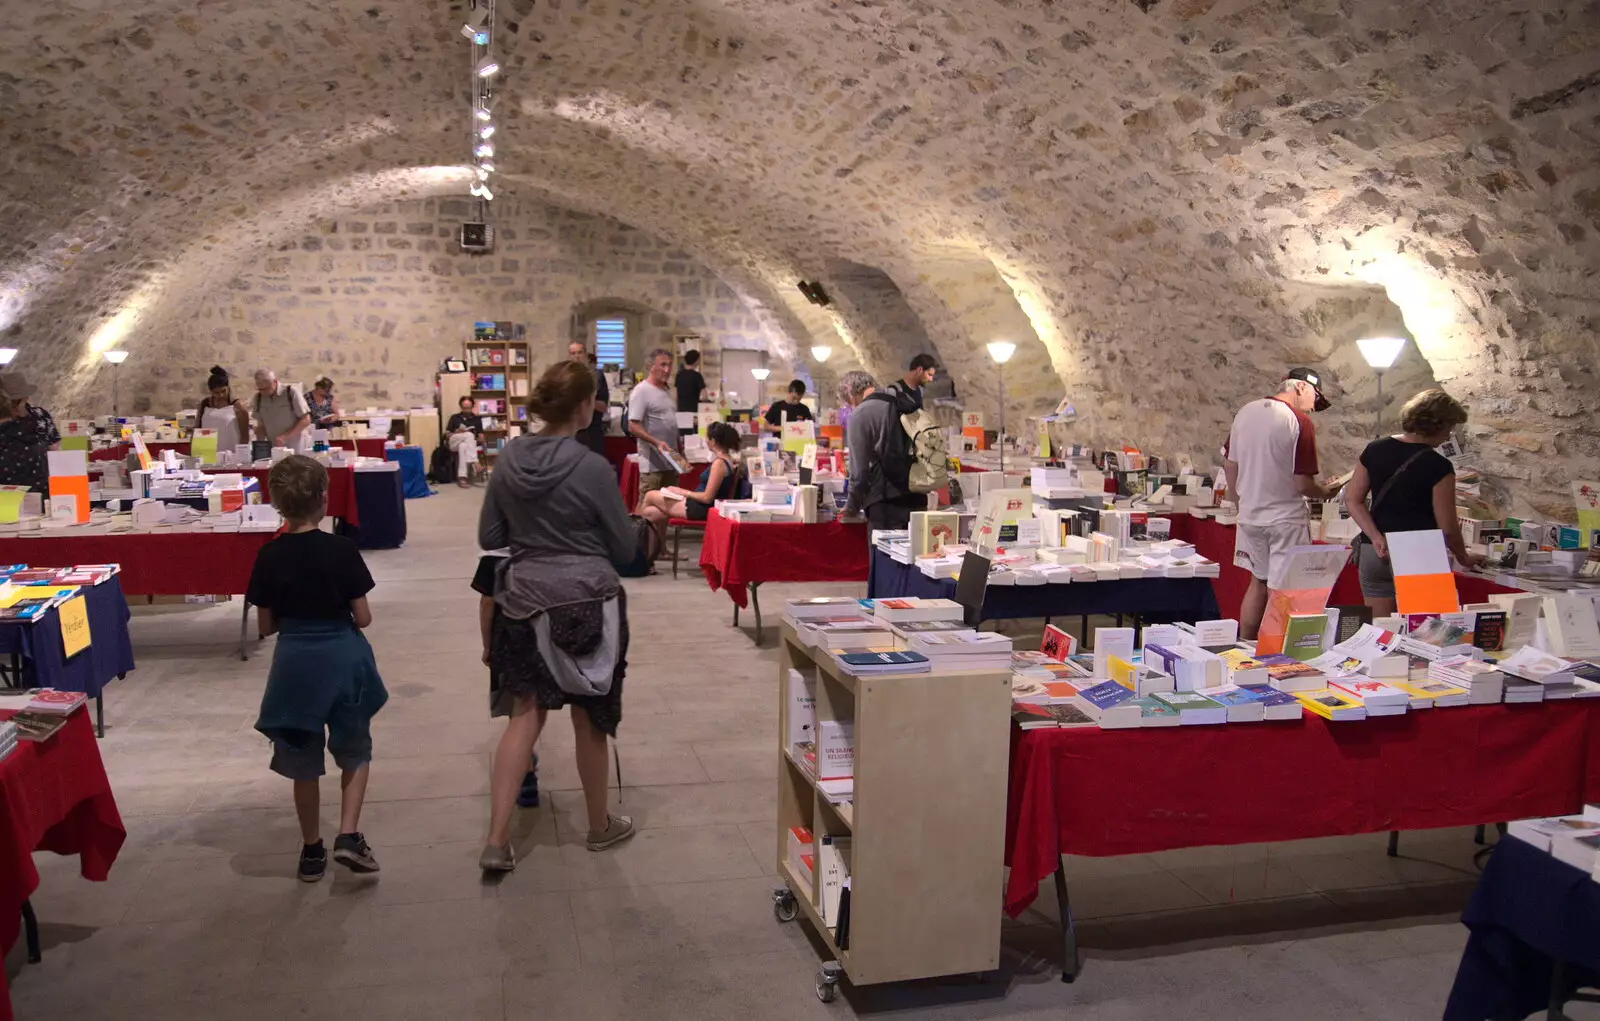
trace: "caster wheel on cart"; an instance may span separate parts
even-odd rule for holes
[[[798,906],[797,901],[793,893],[786,888],[774,891],[774,912],[776,920],[780,923],[786,923],[794,921],[798,914]]]
[[[838,977],[825,972],[818,972],[816,979],[815,991],[819,1000],[824,1003],[831,1003],[836,999],[838,991]]]

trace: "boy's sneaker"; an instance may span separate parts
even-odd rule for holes
[[[380,871],[380,866],[372,855],[371,848],[360,832],[339,835],[336,839],[333,857],[335,861],[356,873],[375,873]]]
[[[538,757],[534,755],[531,767],[524,777],[516,801],[518,806],[524,808],[534,808],[540,805],[537,771]]]
[[[307,883],[313,883],[322,879],[326,871],[327,857],[323,843],[320,839],[315,845],[303,845],[302,851],[299,861],[297,873],[300,880]]]

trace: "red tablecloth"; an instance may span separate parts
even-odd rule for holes
[[[1094,728],[1013,732],[1007,816],[1006,859],[1011,868],[1004,906],[1014,918],[1035,899],[1039,882],[1056,870],[1061,854],[1108,856],[1208,845],[1225,845],[1484,823],[1573,812],[1600,797],[1600,704],[1564,701],[1548,704],[1443,708],[1359,721],[1331,722],[1308,714],[1300,721],[1104,731]]]
[[[1199,554],[1220,564],[1220,577],[1212,581],[1221,616],[1237,619],[1241,602],[1250,581],[1250,572],[1233,565],[1236,525],[1220,524],[1213,519],[1198,519],[1186,513],[1171,514],[1173,538],[1192,543]],[[1456,580],[1459,598],[1462,603],[1483,602],[1492,593],[1509,593],[1521,590],[1501,585],[1481,576],[1457,573]],[[1329,597],[1331,605],[1357,605],[1363,602],[1356,568],[1347,564]]]
[[[348,439],[330,440],[330,446],[353,450],[360,456],[374,458],[380,460],[385,459],[385,449],[386,439],[382,437],[365,437],[352,440]]]
[[[91,451],[89,460],[123,460],[132,449],[131,443],[120,442],[112,446]],[[189,441],[152,441],[145,444],[153,457],[158,457],[163,450],[171,449],[181,455],[187,456],[190,448]]]
[[[353,527],[359,527],[360,523],[354,483],[354,467],[329,467],[328,517],[336,518]],[[202,468],[207,473],[237,473],[257,479],[265,502],[269,500],[268,480],[270,468],[242,468],[224,466]]]
[[[4,956],[21,934],[20,907],[38,887],[39,877],[31,856],[37,850],[80,856],[83,878],[104,882],[126,836],[86,711],[79,709],[56,735],[43,743],[24,742],[0,764],[0,956]],[[4,970],[0,968],[0,1021],[13,1018]],[[0,711],[0,719],[12,714]]]
[[[617,436],[605,435],[603,439],[604,458],[620,473],[621,467],[627,456],[637,452],[639,442],[632,436]]]
[[[836,521],[816,524],[731,522],[713,509],[709,514],[703,540],[700,567],[712,590],[723,588],[738,607],[747,606],[748,584],[774,582],[832,582],[867,581],[869,565],[868,529],[865,523],[846,524]]]
[[[638,463],[625,457],[619,469],[619,486],[624,505],[632,514],[636,512],[639,499],[639,485],[640,467]],[[703,464],[694,464],[689,472],[680,473],[677,485],[696,492],[700,488],[704,474],[709,465]]]
[[[122,566],[120,581],[124,592],[131,594],[222,594],[241,595],[245,592],[258,549],[274,536],[268,532],[154,532],[89,535],[49,535],[38,538],[0,538],[0,563],[26,563],[40,568],[116,562]]]

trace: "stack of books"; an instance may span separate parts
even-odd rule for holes
[[[1423,679],[1416,681],[1394,681],[1393,686],[1406,693],[1410,699],[1409,705],[1412,710],[1439,707],[1451,707],[1470,704],[1470,693],[1467,689],[1443,680]]]
[[[936,669],[972,671],[1009,669],[1011,665],[1012,639],[989,631],[963,633],[929,633],[913,634],[906,639],[905,648],[909,651],[923,654]]]
[[[1367,717],[1367,710],[1360,702],[1345,692],[1329,688],[1323,688],[1319,690],[1296,692],[1294,696],[1299,699],[1306,710],[1333,721],[1361,720]]]
[[[1194,691],[1158,692],[1150,697],[1177,712],[1181,725],[1219,724],[1228,722],[1229,711],[1228,707]]]
[[[2,762],[14,752],[19,740],[18,729],[14,723],[8,721],[0,721],[0,762]]]
[[[1330,679],[1329,687],[1337,693],[1362,706],[1367,717],[1373,717],[1404,714],[1409,706],[1412,697],[1400,688],[1361,676],[1353,675]]]
[[[854,676],[870,676],[880,674],[895,674],[926,673],[932,668],[928,657],[916,652],[886,649],[855,651],[830,649],[829,652],[842,671]]]
[[[878,618],[892,625],[901,623],[946,621],[951,622],[962,622],[964,618],[964,608],[953,600],[932,598],[898,597],[894,598],[881,598],[874,601],[873,614]]]
[[[1508,825],[1507,834],[1550,854],[1559,860],[1589,873],[1592,878],[1600,882],[1600,806],[1589,805],[1580,815],[1514,821]]]
[[[1467,704],[1496,704],[1501,702],[1504,694],[1504,675],[1491,664],[1466,656],[1454,656],[1428,662],[1426,679],[1465,688],[1468,693]]]
[[[802,641],[814,647],[854,651],[889,648],[894,645],[894,636],[890,629],[878,621],[860,616],[848,618],[825,618],[811,622],[797,632]]]

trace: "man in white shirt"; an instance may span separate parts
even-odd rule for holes
[[[676,450],[679,436],[676,404],[667,386],[674,356],[666,349],[656,349],[649,354],[648,378],[633,388],[628,400],[628,432],[638,440],[638,453],[641,463],[639,494],[641,505],[646,493],[678,484],[679,471],[668,453]]]
[[[1239,508],[1234,564],[1251,572],[1252,579],[1240,607],[1240,637],[1255,639],[1272,590],[1282,589],[1290,549],[1311,543],[1305,499],[1328,500],[1337,490],[1319,483],[1315,431],[1307,412],[1324,410],[1330,405],[1320,390],[1320,374],[1306,368],[1295,368],[1286,373],[1276,396],[1251,401],[1236,414],[1223,454],[1228,481]]]

